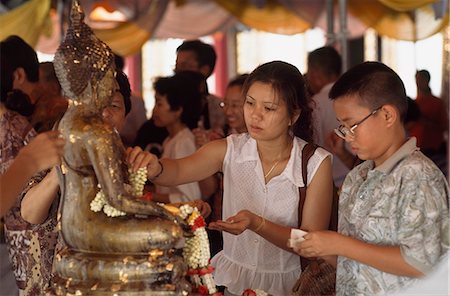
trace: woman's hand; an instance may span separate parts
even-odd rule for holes
[[[202,216],[205,218],[206,218],[210,215],[212,210],[211,209],[210,205],[206,202],[200,199],[196,199],[198,200],[195,200],[187,203],[190,205],[197,208]]]
[[[256,229],[261,221],[262,218],[251,212],[247,210],[241,210],[235,215],[230,217],[224,221],[220,220],[213,222],[209,224],[208,228],[215,230],[222,231],[237,235],[242,233],[247,229]]]
[[[156,155],[152,154],[148,151],[144,151],[139,147],[137,146],[133,148],[129,146],[126,151],[126,160],[130,165],[133,172],[136,172],[139,168],[146,167],[147,169],[147,176],[149,180],[158,175],[161,174],[163,168],[162,167]]]

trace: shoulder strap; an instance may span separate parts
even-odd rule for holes
[[[303,178],[304,187],[299,187],[299,195],[298,216],[298,227],[302,226],[301,225],[303,209],[306,198],[307,180],[307,165],[309,160],[314,153],[318,146],[314,144],[310,143],[307,143],[304,147],[302,151],[302,180]]]
[[[311,143],[307,143],[304,147],[302,151],[302,176],[304,187],[299,187],[299,194],[298,217],[298,229],[301,226],[302,216],[304,205],[306,199],[307,179],[307,165],[311,157],[314,153],[318,146]],[[304,257],[300,257],[302,271],[304,271],[311,262],[310,260]]]

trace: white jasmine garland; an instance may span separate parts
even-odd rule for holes
[[[180,211],[179,215],[190,225],[193,230],[194,236],[186,239],[184,248],[183,249],[183,256],[189,268],[188,273],[191,283],[198,294],[202,294],[206,293],[206,289],[208,294],[218,295],[215,282],[212,275],[213,268],[209,265],[210,255],[209,242],[207,233],[205,227],[205,222],[198,209],[187,204],[180,207]]]
[[[101,189],[100,183],[98,186],[99,190],[94,199],[91,201],[90,206],[91,210],[95,212],[100,212],[103,208],[103,212],[108,216],[113,217],[123,216],[127,214],[111,206],[108,202],[104,193]],[[142,167],[144,168],[139,168],[137,172],[132,172],[131,169],[128,170],[129,174],[129,179],[131,184],[131,188],[130,190],[132,195],[137,196],[142,196],[144,187],[147,179],[147,167]]]

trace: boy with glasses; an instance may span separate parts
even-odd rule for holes
[[[449,188],[445,177],[432,161],[422,154],[417,147],[415,138],[407,138],[403,124],[407,109],[407,99],[404,86],[400,78],[392,69],[378,62],[366,62],[352,68],[337,81],[329,93],[338,119],[342,124],[334,131],[349,143],[354,153],[361,159],[365,161],[350,172],[345,179],[340,195],[338,232],[323,231],[311,232],[304,236],[305,241],[299,245],[298,254],[307,257],[326,257],[337,261],[336,295],[362,295],[387,294],[409,285],[418,277],[428,273],[449,249],[449,209],[448,204]]]

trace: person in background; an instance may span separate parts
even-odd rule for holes
[[[208,227],[224,232],[224,249],[210,261],[215,268],[214,275],[217,284],[226,287],[225,295],[241,295],[243,291],[250,288],[263,290],[274,296],[284,296],[289,294],[301,271],[300,258],[286,246],[291,230],[298,227],[299,187],[304,187],[301,170],[302,148],[314,137],[311,123],[312,111],[302,75],[294,65],[279,61],[274,61],[259,66],[249,76],[244,87],[245,102],[243,109],[248,133],[237,134],[205,144],[196,153],[181,159],[159,159],[138,147],[128,150],[128,162],[133,163],[133,170],[147,166],[148,177],[158,184],[166,186],[187,183],[202,179],[222,171],[224,175],[223,221],[211,222]],[[305,205],[301,225],[301,229],[314,230],[327,229],[330,221],[332,196],[331,154],[318,147],[308,164],[308,176]]]
[[[0,76],[1,81],[0,88],[0,174],[4,174],[12,163],[22,147],[29,143],[36,135],[35,131],[32,127],[27,119],[32,113],[34,109],[34,104],[37,98],[36,93],[39,85],[39,64],[36,53],[33,48],[29,45],[20,37],[14,35],[8,37],[0,42],[0,67],[1,71]],[[0,276],[2,284],[2,292],[8,295],[17,295],[18,291],[17,287],[13,280],[12,271],[6,250],[5,239],[3,235],[0,239]],[[3,218],[0,227],[3,230],[3,222],[12,221],[9,217],[14,207]]]
[[[249,74],[243,74],[237,76],[228,83],[224,99],[223,106],[224,112],[227,119],[226,132],[227,135],[247,132],[247,128],[245,123],[243,111],[243,106],[245,99],[242,92],[245,81]],[[213,182],[214,186],[218,185],[219,189],[214,192],[208,199],[212,212],[207,222],[222,220],[223,175],[219,173],[208,178],[209,182]],[[201,128],[196,128],[193,131],[197,148],[199,148],[212,140],[220,139],[222,136],[216,133],[207,131]],[[211,229],[207,229],[210,246],[211,256],[213,256],[223,249],[223,240],[221,232]]]
[[[435,164],[417,148],[415,138],[407,138],[404,125],[407,109],[407,99],[404,85],[399,76],[390,68],[380,62],[365,62],[352,68],[341,76],[330,90],[330,97],[340,124],[335,133],[347,141],[359,158],[365,161],[349,172],[342,186],[339,198],[339,220],[338,232],[326,231],[311,231],[303,237],[304,241],[299,244],[298,254],[307,257],[337,257],[336,295],[389,295],[415,282],[417,278],[429,273],[433,267],[447,251],[450,245],[449,234],[449,188],[445,177]]]
[[[185,40],[176,50],[177,54],[174,72],[187,71],[192,71],[200,73],[204,78],[206,86],[206,80],[210,77],[214,70],[217,56],[214,47],[199,40]],[[210,130],[222,136],[224,135],[225,116],[221,107],[222,99],[208,93],[207,86],[205,92],[207,94],[204,99],[201,108],[201,117],[199,121],[198,127],[203,129]],[[139,130],[134,146],[139,146],[143,149],[153,146],[152,153],[158,155],[161,153],[158,148],[161,150],[162,141],[168,136],[167,132],[163,129],[156,127],[152,118],[144,123]],[[217,186],[211,190],[208,188],[203,189],[204,193],[214,192]]]
[[[316,130],[316,144],[332,152],[333,152],[327,140],[330,134],[333,134],[334,129],[338,124],[335,113],[333,109],[332,103],[329,99],[328,94],[335,81],[340,77],[342,69],[342,60],[340,55],[336,49],[330,46],[325,46],[312,51],[308,54],[307,61],[308,69],[307,76],[307,80],[310,90],[313,94],[312,98],[315,103],[313,118],[313,125]],[[337,187],[341,186],[344,179],[349,170],[345,164],[341,161],[339,157],[333,157],[333,179]]]
[[[196,151],[195,140],[194,136],[190,130],[197,126],[200,115],[200,109],[202,97],[200,89],[200,84],[203,80],[196,80],[198,73],[191,71],[183,71],[169,77],[160,77],[154,82],[155,98],[155,105],[152,117],[156,126],[167,129],[169,136],[163,141],[163,151],[161,158],[177,159],[185,157],[190,155]],[[197,199],[201,199],[201,194],[198,182],[192,182],[190,183],[174,186],[156,186],[153,196],[153,201],[168,203],[185,202]]]
[[[119,129],[119,133],[123,142],[125,146],[132,146],[136,139],[139,128],[147,121],[147,113],[143,98],[138,95],[137,96],[135,91],[133,91],[130,96],[131,104],[131,110],[127,112],[128,116],[127,114],[123,127]],[[123,57],[119,55],[115,54],[115,59],[116,69],[119,71],[123,71],[125,66]]]
[[[51,130],[56,122],[61,119],[67,109],[68,103],[67,99],[62,96],[61,87],[55,73],[54,67],[52,62],[42,62],[39,66],[39,97],[35,105],[34,111],[30,118],[30,122],[38,133]]]
[[[207,79],[211,76],[214,70],[217,57],[214,47],[197,39],[198,40],[185,40],[176,50],[177,54],[175,67],[174,71],[177,72],[188,70],[189,71],[195,71],[200,73]],[[222,99],[216,96],[211,94],[207,91],[206,102],[204,106],[202,106],[202,127],[206,129],[210,129],[218,133],[224,134],[225,117],[221,105]]]
[[[447,106],[443,100],[433,95],[429,86],[430,78],[430,73],[426,70],[418,70],[415,76],[417,88],[417,94],[416,103],[420,109],[421,117],[420,123],[423,127],[423,132],[422,137],[418,138],[418,146],[425,155],[429,157],[445,172],[447,172],[447,149],[448,127],[448,117]]]

